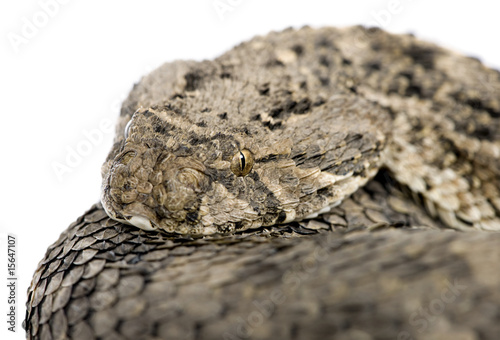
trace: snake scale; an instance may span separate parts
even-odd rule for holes
[[[477,61],[407,35],[392,35],[379,29],[358,27],[288,29],[242,43],[213,61],[180,61],[164,64],[137,83],[123,104],[112,149],[102,168],[102,202],[93,206],[64,231],[39,264],[29,289],[25,327],[28,339],[496,339],[500,333],[500,160],[500,74]]]

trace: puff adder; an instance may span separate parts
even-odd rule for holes
[[[446,338],[486,339],[500,333],[500,277],[498,273],[500,216],[500,74],[476,61],[407,35],[392,35],[379,30],[359,27],[314,29],[306,27],[273,33],[242,43],[213,61],[179,61],[163,65],[137,83],[123,104],[112,149],[102,168],[102,200],[67,229],[49,249],[36,272],[29,290],[25,327],[29,338],[234,339],[256,338],[325,339]]]
[[[462,229],[498,230],[500,205],[498,189],[500,145],[498,131],[499,98],[495,94],[497,73],[486,69],[477,61],[467,59],[408,37],[395,38],[357,30],[304,29],[271,34],[240,45],[212,62],[179,62],[165,65],[142,80],[133,91],[122,112],[113,149],[103,167],[102,202],[110,217],[147,230],[159,230],[183,234],[208,234],[239,231],[314,217],[329,210],[366,183],[382,167],[387,168],[397,182],[408,187],[412,194],[419,197],[431,216],[438,218],[451,228]],[[244,163],[247,169],[237,169]]]

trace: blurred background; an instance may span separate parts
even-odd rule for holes
[[[134,84],[145,74],[167,61],[178,59],[212,59],[236,44],[253,36],[293,26],[344,26],[356,24],[376,26],[395,33],[414,33],[417,37],[434,42],[470,56],[478,57],[490,67],[500,68],[500,46],[497,35],[500,31],[499,4],[484,0],[469,2],[420,0],[320,1],[208,0],[188,1],[118,1],[26,0],[22,1],[4,1],[0,4],[1,50],[0,75],[1,132],[0,183],[0,269],[0,293],[0,339],[24,339],[24,331],[21,327],[26,299],[26,291],[38,262],[43,256],[47,247],[54,242],[65,228],[99,199],[100,183],[100,167],[110,148],[120,104]],[[6,244],[8,233],[17,237],[17,333],[7,332],[7,255]]]

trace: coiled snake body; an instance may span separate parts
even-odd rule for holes
[[[500,216],[500,79],[499,74],[478,62],[408,36],[390,35],[380,30],[357,27],[343,29],[306,27],[299,30],[290,29],[243,43],[215,60],[199,62],[183,61],[166,64],[142,79],[123,104],[114,145],[103,167],[102,201],[73,223],[50,248],[37,269],[30,288],[25,326],[29,338],[129,338],[242,339],[246,338],[345,339],[398,338],[407,339],[450,338],[485,339],[500,332],[500,277],[498,273]]]

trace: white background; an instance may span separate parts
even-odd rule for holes
[[[96,1],[50,0],[4,1],[0,5],[0,57],[0,128],[0,332],[0,339],[24,339],[24,333],[20,325],[24,316],[25,293],[37,264],[47,248],[68,225],[99,199],[100,181],[100,166],[111,146],[113,132],[102,131],[102,140],[95,140],[87,155],[69,165],[66,159],[69,152],[88,140],[85,133],[99,128],[108,121],[114,122],[121,101],[134,83],[144,74],[166,61],[177,59],[196,59],[213,58],[239,42],[272,30],[280,30],[290,26],[343,26],[355,24],[375,25],[392,32],[403,33],[413,32],[420,38],[433,41],[466,54],[479,57],[490,66],[500,68],[499,19],[500,6],[491,1],[432,1],[428,0],[312,1],[219,0],[187,1]],[[7,295],[5,240],[7,232],[17,235],[18,294],[17,311],[18,326],[16,335],[6,331]],[[53,167],[56,163],[68,166],[69,171],[58,175]],[[26,29],[30,24],[35,25],[35,30]],[[47,8],[44,3],[59,4]]]

